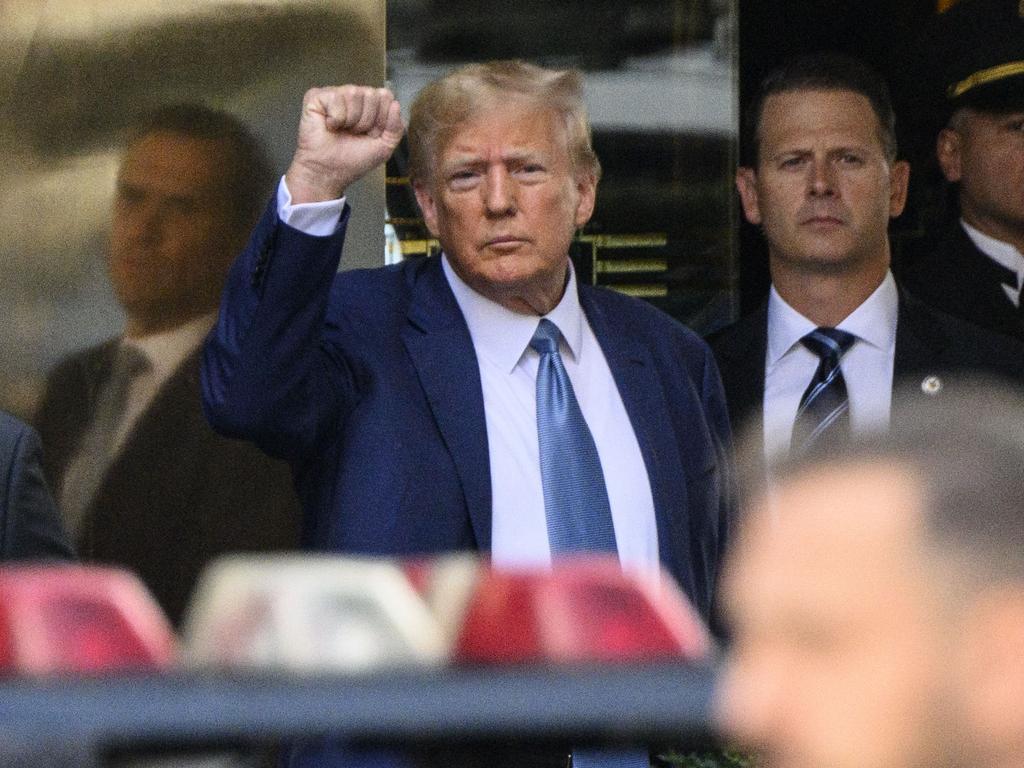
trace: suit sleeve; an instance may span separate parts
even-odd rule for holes
[[[325,237],[310,236],[281,222],[273,200],[254,230],[248,245],[229,271],[218,320],[204,347],[201,375],[204,413],[215,430],[229,437],[252,440],[271,455],[292,459],[308,453],[338,419],[339,410],[355,399],[355,383],[350,367],[334,346],[322,344],[323,327],[333,279],[339,263],[350,209],[346,206],[335,234]]]
[[[41,445],[36,432],[26,425],[11,420],[10,457],[3,480],[4,503],[0,509],[4,514],[0,550],[4,560],[73,559],[73,552],[52,496],[44,478],[41,459]]]
[[[726,635],[717,606],[718,602],[717,577],[721,570],[725,552],[738,510],[738,487],[729,414],[723,386],[715,359],[710,349],[706,347],[702,392],[702,402],[722,472],[722,485],[719,500],[715,583],[712,588],[711,627],[716,636],[725,640]]]

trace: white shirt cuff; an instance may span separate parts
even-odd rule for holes
[[[319,202],[292,204],[291,194],[287,187],[284,176],[282,176],[277,191],[277,209],[280,220],[291,227],[311,236],[332,236],[337,228],[345,203],[345,196],[339,199]]]

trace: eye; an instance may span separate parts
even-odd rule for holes
[[[842,165],[854,167],[858,167],[864,164],[864,159],[858,153],[847,152],[840,155],[839,160]]]
[[[122,203],[131,204],[141,201],[142,197],[142,191],[136,187],[119,183],[116,189],[116,195],[118,202]]]
[[[477,182],[479,177],[478,173],[471,169],[460,169],[450,173],[447,178],[447,182],[450,188],[457,190],[462,190],[472,188]]]
[[[804,163],[805,157],[799,155],[797,156],[783,157],[779,163],[779,167],[783,169],[799,169]]]

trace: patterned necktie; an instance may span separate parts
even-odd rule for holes
[[[536,383],[536,404],[540,465],[549,542],[552,556],[579,551],[617,551],[609,501],[596,446],[579,406],[558,349],[559,329],[550,321],[542,318],[529,345],[540,354]]]
[[[550,321],[542,318],[529,345],[540,354],[536,383],[536,404],[541,474],[550,549],[553,558],[561,554],[583,551],[618,552],[607,491],[596,445],[579,406],[558,349],[560,330]],[[572,754],[572,768],[647,768],[650,763],[646,750],[574,750]]]
[[[63,477],[59,497],[66,527],[72,538],[76,538],[81,528],[85,511],[91,502],[116,455],[114,442],[124,414],[133,382],[150,368],[149,360],[142,352],[130,346],[121,345],[116,352],[110,375],[99,392],[91,420],[79,446]]]
[[[820,358],[817,369],[801,399],[794,425],[791,443],[791,453],[797,455],[825,447],[848,438],[850,433],[849,404],[846,385],[840,365],[840,360],[856,339],[854,335],[834,328],[820,327],[800,339],[801,343]]]

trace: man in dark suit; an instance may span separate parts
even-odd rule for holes
[[[348,212],[340,200],[348,185],[385,160],[403,135],[398,105],[387,91],[349,86],[307,93],[296,154],[281,189],[230,273],[219,320],[206,346],[203,369],[204,403],[213,425],[226,434],[255,440],[265,450],[293,461],[306,511],[306,543],[314,548],[363,553],[412,554],[468,549],[490,551],[499,563],[550,561],[535,415],[535,383],[538,355],[529,345],[542,316],[558,324],[573,389],[594,436],[608,490],[621,559],[639,565],[666,564],[705,615],[710,605],[728,497],[723,452],[729,436],[717,370],[707,347],[688,330],[639,300],[577,284],[567,254],[573,231],[587,221],[593,208],[598,173],[575,73],[557,73],[521,64],[496,63],[467,68],[429,86],[414,105],[410,124],[411,174],[427,224],[442,242],[444,257],[407,261],[395,267],[336,274]],[[335,211],[324,236],[311,236],[281,219],[327,199]]]
[[[36,422],[46,447],[46,467],[66,523],[83,560],[120,564],[137,571],[172,620],[178,623],[200,571],[211,558],[229,551],[274,550],[298,545],[299,510],[286,465],[272,461],[247,444],[224,439],[211,430],[200,412],[199,347],[212,322],[227,269],[263,205],[269,167],[257,142],[234,117],[202,107],[176,105],[158,109],[137,128],[127,146],[119,172],[114,202],[108,267],[111,282],[127,317],[123,335],[71,356],[51,371]]]
[[[444,255],[384,268],[336,275],[348,212],[341,199],[349,184],[387,159],[403,135],[399,106],[388,91],[351,86],[310,91],[305,98],[295,158],[277,195],[230,274],[218,324],[206,347],[203,370],[204,402],[212,423],[226,434],[249,439],[294,463],[306,512],[306,543],[312,548],[355,553],[409,555],[466,550],[486,551],[496,565],[547,564],[565,550],[612,549],[628,568],[668,568],[705,617],[709,613],[727,519],[729,431],[720,382],[710,350],[691,332],[639,300],[578,284],[567,254],[573,234],[592,215],[599,172],[576,72],[553,72],[514,61],[469,66],[425,87],[412,108],[409,132],[411,179],[428,227],[440,240]],[[553,380],[578,440],[575,450],[560,450],[568,430],[551,429]],[[323,228],[316,228],[310,209],[334,211]]]
[[[0,411],[0,561],[44,559],[72,559],[73,553],[43,474],[39,437],[32,428],[5,412]]]
[[[943,128],[936,134],[935,151],[940,169],[955,195],[954,215],[917,247],[897,274],[902,284],[932,306],[981,326],[1024,339],[1024,312],[1020,298],[1024,281],[1024,7],[1016,0],[964,0],[938,17],[926,31],[916,53],[927,70],[913,85],[935,91],[927,110]]]
[[[754,164],[737,170],[737,185],[746,218],[761,227],[768,242],[772,284],[769,300],[758,311],[718,334],[711,342],[722,373],[734,428],[756,416],[761,421],[765,455],[769,457],[808,447],[832,433],[888,424],[894,380],[911,377],[918,381],[917,397],[941,396],[947,372],[974,368],[1020,379],[1024,347],[934,311],[898,289],[889,270],[888,220],[903,211],[910,167],[896,160],[894,119],[885,83],[861,62],[842,56],[820,54],[792,61],[765,78],[746,130]],[[828,358],[815,340],[822,337],[843,341],[834,358]],[[814,416],[816,400],[824,391],[829,407],[824,416]]]

